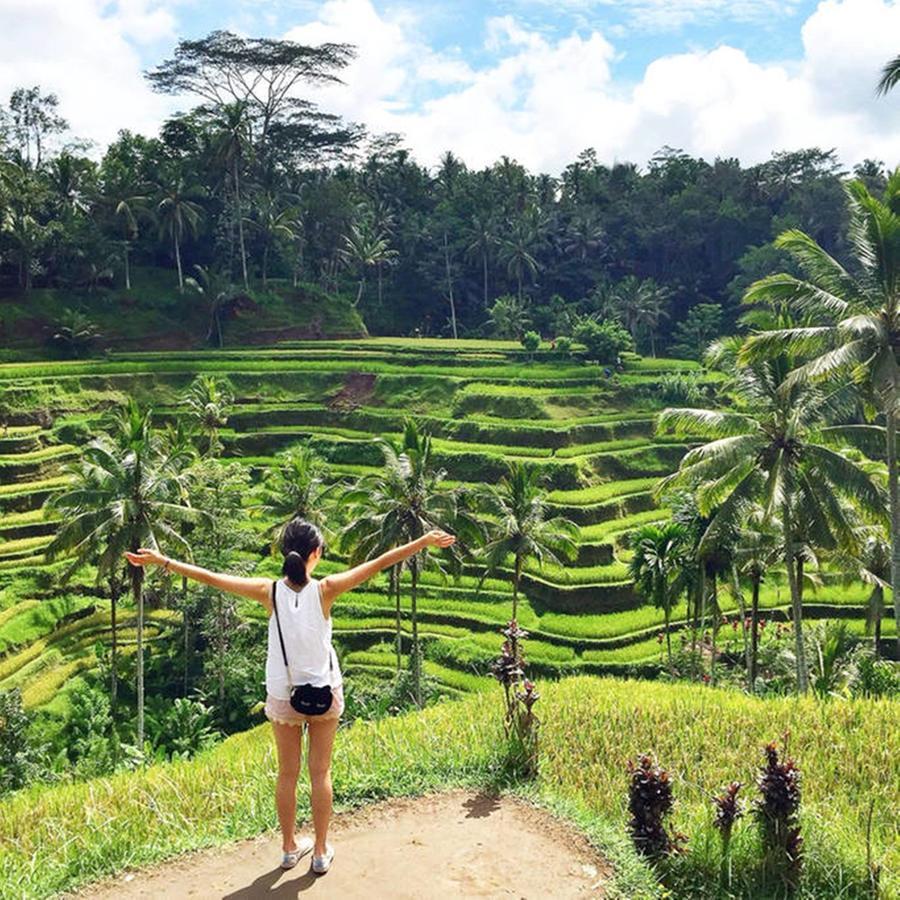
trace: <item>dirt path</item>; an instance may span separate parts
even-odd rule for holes
[[[215,850],[185,856],[154,870],[120,874],[117,878],[85,890],[74,896],[96,900],[143,898],[246,900],[253,898],[296,898],[308,891],[312,897],[406,900],[413,898],[601,898],[607,868],[583,836],[545,812],[511,798],[456,791],[417,798],[388,801],[336,816],[328,837],[336,849],[331,872],[319,877],[311,873],[309,856],[294,869],[283,873],[280,867],[280,839],[272,834]]]

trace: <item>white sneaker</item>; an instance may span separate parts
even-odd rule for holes
[[[290,869],[296,866],[299,861],[303,856],[312,851],[314,847],[314,840],[308,836],[297,841],[297,849],[293,851],[284,851],[281,866],[282,869]]]
[[[334,857],[334,850],[331,844],[326,843],[326,853],[322,856],[314,856],[312,862],[312,869],[317,874],[325,874],[329,869]]]

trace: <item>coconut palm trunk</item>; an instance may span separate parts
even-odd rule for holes
[[[748,679],[750,692],[755,694],[755,688],[757,673],[758,647],[758,616],[759,612],[760,576],[754,572],[752,576],[751,617],[751,637],[750,650],[749,673]]]
[[[450,263],[448,239],[446,229],[443,233],[443,239],[445,266],[447,282],[448,297],[451,310],[451,315],[452,333],[454,340],[458,337],[452,274]]]
[[[794,553],[794,537],[791,512],[789,503],[785,501],[782,506],[783,524],[785,548],[785,561],[791,598],[792,616],[794,625],[797,678],[798,690],[802,693],[808,692],[808,677],[802,621],[802,597]]]
[[[668,666],[671,674],[673,668],[671,642],[671,604],[668,600],[664,605],[664,622],[667,651]]]
[[[144,741],[144,674],[143,641],[144,609],[144,599],[143,588],[144,572],[142,566],[131,566],[131,572],[132,592],[137,614],[136,647],[136,682],[137,704],[137,746],[142,752]],[[132,552],[136,552],[138,548],[135,546]]]
[[[515,564],[513,588],[513,597],[512,618],[517,621],[517,605],[519,588],[520,584],[523,565],[523,560],[521,556],[517,555],[515,560]]]
[[[234,155],[232,163],[232,176],[235,194],[236,213],[238,225],[239,244],[240,248],[243,282],[245,290],[249,290],[246,248],[243,221],[240,182],[240,178],[237,155]]]
[[[896,437],[896,415],[895,411],[897,396],[896,388],[892,388],[886,413],[886,427],[891,533],[891,582],[895,621],[898,625],[896,640],[896,656],[900,659],[900,496],[898,496],[898,479]]]
[[[127,239],[124,243],[124,259],[125,281],[126,290],[130,291],[131,289],[130,273],[129,250]]]
[[[396,623],[396,638],[395,642],[397,661],[397,669],[399,673],[402,666],[402,631],[401,608],[400,577],[400,564],[391,567],[389,574],[389,593],[393,598],[395,603]]]
[[[114,719],[117,707],[118,679],[117,677],[118,661],[117,609],[120,592],[119,582],[112,578],[110,588],[111,610],[111,643],[110,708]]]
[[[188,585],[186,577],[182,577],[182,583],[181,587],[182,595],[183,644],[184,661],[183,672],[183,696],[187,697],[189,688],[189,659],[190,637],[190,618],[188,610]]]
[[[411,583],[412,658],[412,668],[414,683],[415,702],[418,708],[422,708],[421,663],[418,630],[417,605],[418,570],[419,565],[414,556],[410,561]]]
[[[180,250],[180,243],[176,232],[173,240],[174,244],[179,287],[179,292],[183,293],[184,289],[183,271]]]

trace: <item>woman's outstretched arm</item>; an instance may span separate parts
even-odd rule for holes
[[[325,616],[329,616],[334,599],[341,594],[353,589],[381,571],[399,563],[428,546],[434,546],[442,548],[451,546],[456,540],[454,536],[436,528],[416,540],[395,548],[375,558],[343,572],[326,576],[320,583]]]
[[[125,556],[131,564],[136,566],[157,565],[162,567],[167,571],[213,587],[223,591],[258,601],[268,610],[270,606],[271,580],[262,578],[249,578],[214,572],[198,566],[169,558],[153,549],[141,548],[136,553],[126,552]]]

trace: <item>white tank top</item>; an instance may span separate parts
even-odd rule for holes
[[[319,580],[311,579],[299,592],[293,591],[282,579],[276,582],[275,599],[293,686],[308,683],[318,686],[330,685],[334,687],[342,685],[342,677],[332,642],[332,619],[324,617],[321,604]],[[274,613],[269,618],[266,675],[267,694],[277,699],[290,700],[290,691]]]

